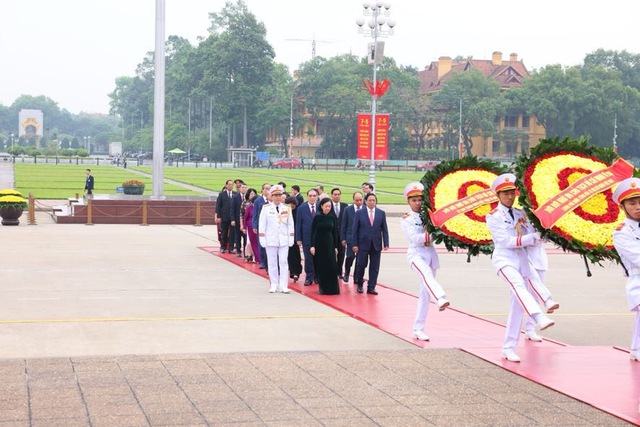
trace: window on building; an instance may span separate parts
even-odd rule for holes
[[[500,155],[500,151],[501,143],[499,140],[495,140],[495,138],[492,142],[492,152],[494,156],[496,155]]]
[[[517,126],[518,117],[514,115],[507,115],[509,116],[505,116],[505,128],[516,128]]]
[[[530,117],[527,115],[523,115],[522,120],[522,128],[525,129],[529,129],[530,125]]]

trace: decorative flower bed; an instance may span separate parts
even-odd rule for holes
[[[145,185],[143,182],[136,180],[127,180],[122,184],[124,194],[133,195],[142,195],[145,189]]]

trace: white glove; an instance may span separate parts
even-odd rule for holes
[[[535,232],[535,233],[528,234],[523,237],[522,241],[522,245],[525,246],[532,246],[537,245],[540,241],[541,243],[541,236],[539,232]]]

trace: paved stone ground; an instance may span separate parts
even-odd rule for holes
[[[13,359],[0,362],[0,426],[42,426],[46,427],[204,426],[222,425],[245,426],[590,426],[620,426],[628,424],[588,406],[456,350],[409,350],[405,351],[339,352],[305,352],[102,357],[43,359]]]

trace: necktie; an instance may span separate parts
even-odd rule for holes
[[[276,210],[279,214],[279,206],[276,206]]]
[[[230,191],[228,191],[228,197],[231,198],[232,198],[232,192]]]
[[[374,221],[373,210],[370,210],[369,213],[369,218],[371,226],[373,226]]]
[[[515,220],[514,214],[512,208],[508,208],[509,215],[511,216],[512,220]]]
[[[339,213],[340,209],[339,208],[339,204],[337,203],[333,206],[335,206],[335,211],[336,217],[339,217]]]
[[[315,204],[314,206],[312,203],[311,208],[312,217],[314,217],[316,213],[315,210]]]

